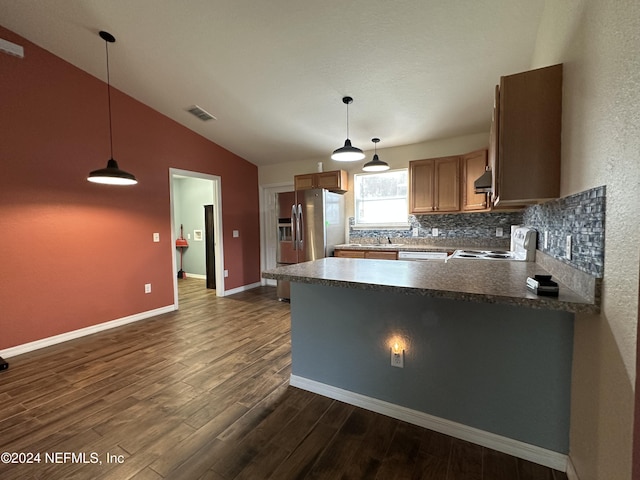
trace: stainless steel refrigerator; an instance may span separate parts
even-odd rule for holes
[[[277,213],[278,223],[278,243],[276,261],[278,266],[304,262],[332,256],[336,245],[345,243],[344,196],[322,189],[312,189],[278,194],[278,209]],[[290,298],[290,286],[288,281],[277,281],[277,294],[278,298],[285,300]]]

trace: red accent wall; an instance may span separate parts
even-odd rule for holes
[[[221,176],[224,261],[230,276],[224,280],[227,290],[260,281],[258,184],[257,167],[119,91],[112,89],[114,157],[122,168],[135,174],[140,184],[130,187],[95,185],[85,180],[89,171],[104,167],[109,157],[108,116],[105,83],[0,26],[0,37],[24,46],[24,60],[0,53],[0,234],[3,239],[0,266],[0,349],[6,348],[173,304],[173,279],[169,185],[169,167]],[[144,294],[144,283],[152,283],[152,294]],[[152,233],[160,232],[160,243],[152,243]],[[240,238],[232,238],[233,229],[241,231]]]

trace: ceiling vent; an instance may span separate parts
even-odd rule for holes
[[[217,118],[206,111],[200,107],[196,105],[192,105],[186,109],[187,111],[203,121],[213,120],[217,120]]]

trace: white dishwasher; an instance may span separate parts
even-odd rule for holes
[[[443,251],[398,251],[398,260],[422,261],[433,260],[446,260],[448,256],[447,252]]]

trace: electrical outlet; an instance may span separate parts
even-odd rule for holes
[[[432,235],[433,237],[437,237],[439,234],[439,229],[434,227],[433,229],[432,227]]]
[[[496,227],[496,237],[502,237],[503,235],[503,228],[501,227]]]
[[[391,350],[391,366],[399,368],[403,368],[404,366],[404,350],[400,350],[400,351],[396,353],[392,348]]]
[[[144,289],[146,295],[147,294],[151,293],[151,285],[152,284],[148,283],[144,285]]]
[[[412,236],[414,237],[418,237],[419,235],[419,229],[418,227],[414,227],[412,231]]]
[[[160,241],[160,238],[159,233],[153,233],[153,242],[157,242],[156,243]]]
[[[572,257],[572,236],[570,235],[569,234],[566,238],[566,250],[565,257],[570,260]]]
[[[229,275],[229,271],[225,269],[224,272],[224,277],[228,277]]]
[[[239,231],[237,230],[233,230],[232,233],[233,238],[238,238],[239,236]]]
[[[544,234],[544,248],[545,250],[548,249],[548,231],[545,231]]]

